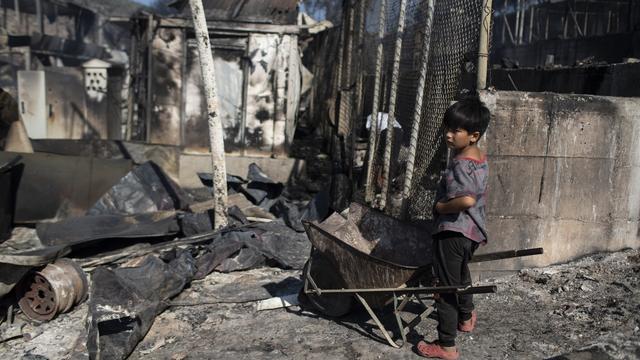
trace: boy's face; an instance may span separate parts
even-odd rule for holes
[[[480,136],[479,132],[475,132],[471,133],[464,129],[459,128],[455,129],[451,129],[445,128],[445,132],[444,136],[447,147],[453,150],[458,151],[462,150],[471,145],[477,143]]]

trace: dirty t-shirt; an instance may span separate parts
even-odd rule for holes
[[[454,214],[435,214],[436,225],[433,234],[448,231],[457,232],[474,241],[481,243],[487,243],[487,238],[485,212],[488,175],[488,164],[485,156],[482,160],[463,157],[456,157],[451,162],[440,182],[436,200],[444,202],[458,197],[467,196],[475,197],[476,201],[474,206],[460,213]]]

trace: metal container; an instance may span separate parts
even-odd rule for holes
[[[322,223],[305,223],[305,229],[315,251],[321,255],[322,261],[312,260],[310,270],[322,284],[316,284],[329,289],[354,289],[393,288],[402,286],[410,280],[430,273],[431,253],[429,231],[401,222],[378,211],[353,203],[350,207],[348,219],[344,219],[336,214]],[[386,294],[368,294],[363,297],[375,308],[382,308],[392,297],[392,293]],[[330,306],[337,306],[338,300]]]
[[[53,319],[57,314],[69,311],[74,305],[78,305],[86,299],[88,294],[88,282],[87,277],[83,270],[72,260],[63,258],[49,264],[39,271],[32,272],[23,279],[17,290],[18,303],[22,311],[30,318],[39,321],[47,321]]]

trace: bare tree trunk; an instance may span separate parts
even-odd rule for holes
[[[217,113],[217,104],[215,92],[215,75],[213,58],[210,43],[209,35],[204,12],[201,0],[189,0],[193,19],[195,33],[198,46],[199,56],[206,97],[208,117],[208,122],[213,174],[212,172],[213,185],[214,209],[214,228],[217,229],[227,225],[226,209],[227,205],[226,172],[224,148],[222,128],[220,119]]]

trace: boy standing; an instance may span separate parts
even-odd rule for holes
[[[441,180],[434,209],[435,217],[435,229],[433,233],[433,267],[440,284],[444,286],[471,286],[471,278],[468,267],[468,262],[479,245],[487,242],[485,219],[485,211],[488,170],[486,155],[478,148],[477,143],[488,127],[490,112],[477,96],[463,99],[449,107],[444,115],[445,140],[448,147],[453,151],[454,157]],[[420,341],[417,345],[417,352],[424,357],[456,360],[459,356],[455,343],[457,331],[470,332],[475,328],[476,320],[472,295],[441,294],[436,302],[438,317],[438,341],[431,343]]]

